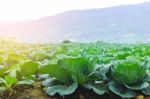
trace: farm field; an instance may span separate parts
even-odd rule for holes
[[[150,99],[150,44],[116,44],[100,42],[90,43],[77,43],[73,42],[65,41],[61,43],[41,44],[36,44],[20,43],[16,41],[11,41],[1,40],[0,43],[0,99],[120,99],[124,98],[135,99]]]

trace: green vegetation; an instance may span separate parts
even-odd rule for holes
[[[49,97],[57,95],[62,96],[70,95],[76,93],[76,91],[82,88],[100,96],[107,94],[108,95],[112,93],[119,97],[126,98],[132,98],[138,95],[150,96],[150,44],[109,44],[101,42],[91,43],[73,43],[73,42],[57,44],[30,44],[4,41],[0,43],[1,48],[0,51],[0,96],[5,97],[1,94],[13,93],[18,87],[27,86],[31,89],[34,86],[38,87],[37,83],[40,83],[39,89],[43,90]]]

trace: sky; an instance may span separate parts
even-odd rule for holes
[[[74,10],[79,10],[95,8],[102,8],[114,6],[121,5],[136,4],[145,2],[150,0],[0,0],[0,22],[7,21],[22,21],[33,20],[44,17],[45,16],[50,16],[67,11]]]

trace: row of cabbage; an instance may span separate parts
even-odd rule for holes
[[[95,43],[85,44],[81,43],[69,43],[65,44],[55,44],[35,45],[37,44],[31,45],[26,44],[24,45],[16,45],[15,48],[8,48],[3,49],[0,53],[0,93],[7,91],[13,91],[13,87],[17,85],[33,85],[34,82],[42,81],[42,87],[48,95],[52,96],[56,94],[63,96],[71,94],[75,92],[78,88],[83,87],[88,90],[92,91],[99,95],[108,94],[112,92],[119,96],[123,98],[130,98],[134,97],[140,93],[146,95],[150,95],[150,46],[145,44],[138,45],[120,44]]]

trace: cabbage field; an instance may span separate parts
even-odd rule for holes
[[[114,44],[100,42],[90,43],[83,43],[65,42],[61,43],[41,44],[35,44],[21,43],[13,41],[0,41],[0,99],[120,99],[124,98],[135,99],[150,99],[150,44]]]

